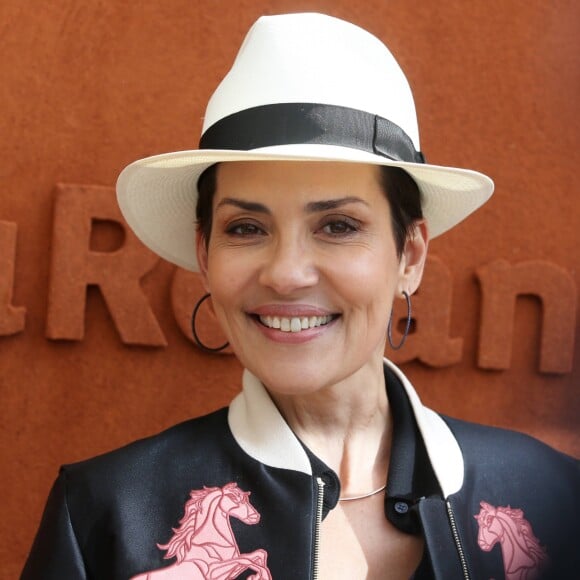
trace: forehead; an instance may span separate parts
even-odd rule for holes
[[[372,204],[379,200],[384,199],[378,166],[367,164],[332,162],[288,161],[259,161],[255,162],[233,162],[220,164],[217,170],[216,193],[216,201],[224,197],[237,197],[249,200],[259,200],[263,202],[300,204],[306,201],[332,199],[354,196],[359,197],[368,203]]]

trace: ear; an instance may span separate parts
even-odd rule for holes
[[[415,224],[410,236],[407,238],[400,262],[400,272],[399,283],[397,289],[398,294],[402,294],[403,290],[412,295],[417,289],[421,281],[426,261],[428,246],[428,233],[425,220],[418,220]]]
[[[202,235],[199,229],[196,233],[196,252],[197,260],[201,277],[204,287],[207,292],[210,292],[209,282],[208,275],[208,253],[207,244],[205,239]]]

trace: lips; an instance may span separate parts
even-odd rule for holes
[[[316,316],[295,316],[291,317],[273,316],[258,316],[259,320],[264,326],[285,332],[298,333],[302,331],[326,325],[334,318],[332,315]]]

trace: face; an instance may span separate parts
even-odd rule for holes
[[[213,224],[208,247],[198,238],[198,258],[207,289],[211,294],[215,313],[241,363],[261,379],[271,392],[283,394],[305,394],[332,386],[352,377],[381,369],[388,321],[394,296],[402,291],[413,292],[420,281],[426,250],[426,236],[423,224],[417,226],[414,237],[407,242],[402,257],[398,258],[392,231],[389,204],[380,186],[377,168],[371,165],[313,162],[241,162],[220,164],[217,176],[217,187],[213,203]]]

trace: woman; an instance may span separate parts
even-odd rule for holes
[[[242,393],[226,408],[95,459],[62,468],[49,500],[23,579],[289,578],[567,578],[573,571],[572,535],[578,514],[576,462],[526,436],[443,418],[422,406],[407,378],[383,356],[387,338],[394,349],[390,320],[394,298],[404,299],[409,309],[424,268],[428,240],[454,226],[488,199],[494,186],[486,176],[467,170],[426,165],[420,152],[414,104],[406,78],[385,46],[370,34],[346,22],[314,13],[261,18],[251,29],[232,68],[209,101],[199,150],[166,154],[135,162],[118,179],[119,203],[128,222],[145,244],[177,265],[202,272],[210,303],[235,353],[245,368]]]

